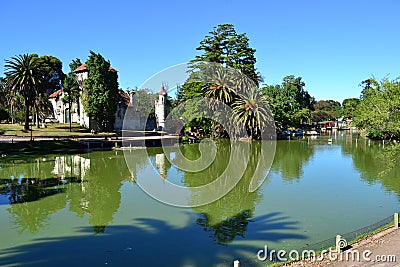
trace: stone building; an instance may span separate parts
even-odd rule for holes
[[[155,112],[156,120],[142,116],[136,106],[136,95],[134,90],[127,92],[120,90],[118,93],[120,98],[115,115],[114,128],[115,130],[120,131],[124,127],[128,130],[153,130],[154,128],[163,129],[165,125],[165,120],[168,113],[168,106],[167,93],[163,85],[158,98],[155,102]],[[63,99],[65,95],[64,90],[59,90],[49,95],[49,101],[51,102],[53,110],[53,117],[60,123],[69,123],[71,119],[72,123],[77,123],[81,126],[88,129],[97,129],[97,124],[95,120],[89,118],[83,106],[81,98],[76,103],[72,103],[71,107],[69,107],[69,103],[64,103]],[[74,70],[81,92],[84,93],[84,82],[89,76],[89,72],[84,63],[81,66]],[[109,71],[116,72],[118,71],[110,66]],[[69,109],[71,109],[71,118],[69,116]]]
[[[69,114],[70,106],[69,108],[69,103],[64,103],[63,99],[65,95],[65,92],[61,89],[49,95],[49,100],[52,106],[53,113],[52,116],[54,118],[60,123],[69,123],[71,119],[74,124],[75,123],[79,122],[78,104],[76,103],[72,103],[71,108],[71,118],[70,118]]]

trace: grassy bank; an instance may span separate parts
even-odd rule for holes
[[[47,123],[45,128],[36,128],[36,126],[32,126],[32,136],[35,137],[82,137],[90,135],[90,130],[83,128],[76,123],[72,124],[71,133],[69,130],[69,124],[51,123]],[[31,131],[25,131],[23,125],[17,124],[0,124],[0,133],[5,136],[27,137],[31,136]],[[103,133],[98,133],[101,135],[114,135],[114,132],[105,132]]]
[[[35,141],[31,142],[29,141],[25,142],[13,143],[0,143],[0,153],[2,157],[11,158],[17,158],[35,155],[40,155],[62,153],[66,153],[71,154],[83,152],[83,148],[78,141],[70,140],[55,140],[53,141]]]

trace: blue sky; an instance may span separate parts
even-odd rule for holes
[[[400,17],[398,13],[400,9],[400,1],[392,0],[369,1],[363,0],[332,1],[312,0],[253,1],[157,1],[153,0],[139,1],[115,1],[88,0],[76,2],[72,1],[31,1],[15,0],[13,1],[1,1],[0,8],[1,37],[0,46],[0,76],[4,74],[4,60],[23,53],[36,53],[40,55],[54,55],[63,61],[64,71],[68,73],[68,65],[72,59],[79,58],[85,62],[90,50],[100,53],[119,71],[119,81],[122,88],[139,86],[154,74],[170,66],[189,61],[198,53],[195,49],[203,38],[216,24],[233,23],[238,33],[245,32],[250,39],[250,45],[256,49],[257,67],[267,84],[280,83],[283,77],[291,74],[302,77],[306,84],[306,88],[317,100],[326,99],[342,100],[349,97],[358,97],[362,88],[357,86],[362,80],[373,76],[381,78],[389,74],[391,79],[400,75],[400,37],[399,33]]]

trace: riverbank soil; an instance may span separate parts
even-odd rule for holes
[[[305,266],[329,266],[333,267],[352,266],[356,267],[367,266],[393,266],[400,267],[400,229],[396,229],[392,227],[373,235],[367,237],[351,245],[351,248],[344,251],[338,256],[336,260],[330,260],[327,254],[322,261],[316,261],[304,260],[285,265],[284,266],[296,267]]]

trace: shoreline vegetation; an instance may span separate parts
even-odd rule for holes
[[[373,77],[360,81],[360,97],[344,99],[341,103],[335,100],[316,100],[306,87],[306,83],[302,77],[291,74],[284,76],[280,84],[266,84],[261,73],[256,68],[256,49],[250,46],[250,41],[246,33],[238,33],[233,24],[222,24],[214,27],[204,38],[196,49],[200,54],[188,62],[190,77],[176,88],[176,98],[170,97],[168,101],[172,113],[184,104],[185,108],[176,119],[185,121],[183,133],[195,129],[202,130],[204,134],[214,137],[227,137],[227,131],[218,121],[218,112],[212,115],[217,117],[213,119],[196,116],[205,110],[192,100],[203,97],[214,100],[209,103],[212,110],[219,101],[229,107],[235,117],[234,122],[243,126],[240,137],[247,137],[251,139],[261,139],[262,131],[265,127],[273,124],[279,134],[290,129],[299,130],[309,130],[306,128],[356,127],[370,138],[376,139],[395,140],[400,139],[398,108],[400,104],[400,80],[386,77],[380,80]],[[74,70],[84,62],[77,58],[72,60],[69,73],[65,74],[62,68],[63,62],[55,56],[30,54],[19,55],[6,60],[4,77],[0,77],[0,122],[22,122],[27,135],[31,119],[39,129],[41,122],[54,119],[55,113],[60,114],[61,110],[54,110],[49,101],[49,95],[63,89],[66,98],[62,100],[70,106],[81,98],[84,109],[96,124],[95,131],[112,130],[118,105],[117,96],[118,90],[124,91],[118,84],[117,72],[109,73],[110,61],[90,50],[90,54],[85,63],[89,71],[98,74],[92,75],[80,85]],[[138,111],[142,112],[142,105],[151,115],[155,114],[149,101],[153,96],[147,88],[137,88],[135,92]],[[69,107],[65,114],[69,119],[77,116],[76,112],[82,107],[78,106],[73,115]],[[211,77],[205,77],[211,70]],[[235,82],[225,83],[227,79]],[[71,123],[69,132],[73,132]],[[7,134],[7,129],[2,130]],[[96,67],[102,66],[101,70]]]
[[[251,47],[246,33],[237,33],[232,24],[223,24],[213,28],[196,49],[202,53],[191,60],[192,70],[203,67],[202,62],[215,62],[241,71],[251,81],[250,92],[245,100],[228,85],[222,82],[213,84],[188,80],[182,86],[178,86],[176,99],[170,99],[172,109],[199,97],[207,97],[222,102],[234,111],[235,117],[245,128],[245,135],[252,139],[260,139],[262,126],[271,122],[275,124],[278,133],[293,129],[304,129],[308,127],[323,127],[324,123],[329,126],[332,121],[338,123],[339,119],[347,123],[346,127],[355,127],[360,130],[360,134],[372,139],[395,141],[393,145],[385,147],[386,154],[380,159],[387,164],[386,169],[395,166],[400,156],[400,145],[396,144],[400,137],[400,118],[399,114],[400,100],[400,79],[390,80],[386,78],[378,80],[373,77],[360,82],[361,97],[345,99],[342,103],[334,100],[316,100],[305,88],[306,84],[301,76],[289,75],[283,77],[281,84],[262,84],[263,78],[256,68],[255,49]],[[17,122],[24,124],[0,124],[0,138],[8,142],[0,142],[0,152],[2,157],[9,158],[38,156],[53,153],[62,153],[73,154],[88,151],[76,138],[105,138],[121,136],[113,132],[100,132],[94,135],[87,129],[82,128],[77,124],[45,124],[40,122],[55,112],[49,112],[48,92],[53,93],[61,89],[67,93],[70,107],[77,98],[85,93],[80,91],[72,69],[80,65],[80,59],[74,59],[70,65],[72,71],[67,75],[63,73],[61,60],[53,56],[39,56],[35,54],[25,54],[6,60],[4,78],[0,77],[0,121]],[[95,119],[100,127],[96,130],[111,129],[118,102],[116,93],[119,89],[117,73],[109,74],[110,62],[105,60],[101,55],[90,51],[91,55],[86,63],[94,71],[98,65],[104,65],[104,73],[100,71],[84,82],[85,89],[92,93],[86,96],[83,103],[91,118]],[[184,125],[183,133],[190,132],[194,129],[201,129],[205,135],[214,138],[227,138],[227,130],[213,120],[195,117]],[[200,113],[196,105],[188,106],[181,118],[191,118]],[[358,242],[367,242],[371,235],[391,229],[389,224],[359,238]],[[31,138],[32,142],[13,142],[13,137]],[[35,122],[36,126],[30,126],[31,117]],[[270,110],[262,110],[265,106],[269,106]],[[111,94],[113,98],[104,97]]]

